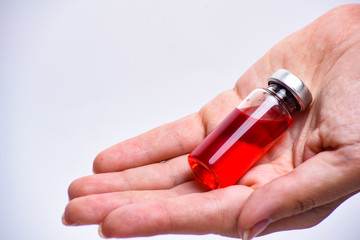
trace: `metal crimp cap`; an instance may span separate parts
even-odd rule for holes
[[[284,87],[289,91],[291,92],[298,102],[300,106],[300,111],[304,111],[311,103],[313,99],[310,91],[306,85],[301,81],[302,80],[289,71],[284,69],[280,69],[271,75],[271,76],[268,81],[268,84],[275,83],[280,85]]]

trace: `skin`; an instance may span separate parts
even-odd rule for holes
[[[337,206],[360,190],[360,5],[353,4],[339,7],[330,11],[299,31],[291,35],[276,45],[251,67],[237,82],[234,89],[223,92],[197,112],[177,121],[159,127],[136,137],[117,144],[98,154],[93,165],[95,174],[77,179],[69,187],[69,201],[62,219],[66,225],[100,224],[100,234],[104,237],[125,237],[146,236],[171,233],[202,234],[214,233],[226,236],[249,238],[278,231],[312,227],[327,217]],[[258,86],[266,86],[268,77],[279,68],[288,69],[302,79],[310,89],[315,100],[308,110],[295,115],[293,124],[270,151],[233,186],[222,189],[210,191],[195,180],[187,162],[187,156],[244,97]]]

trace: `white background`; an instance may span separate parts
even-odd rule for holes
[[[0,192],[0,239],[99,239],[96,226],[78,227],[66,227],[61,224],[61,216],[67,201],[67,187],[75,178],[91,174],[93,157],[102,150],[120,141],[197,110],[220,92],[232,87],[239,76],[270,48],[284,37],[301,28],[332,8],[352,1],[328,0],[266,1],[218,1],[213,0],[195,1],[151,1],[147,0],[123,1],[88,0],[84,1],[60,1],[0,0],[0,90],[1,124],[0,155],[1,159]],[[309,239],[360,239],[359,221],[360,199],[359,194],[346,202],[321,224],[311,229],[278,233],[263,237],[262,240]],[[215,235],[199,236],[168,235],[151,237],[146,239],[226,239]]]

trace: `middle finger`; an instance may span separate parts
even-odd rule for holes
[[[165,199],[187,194],[207,191],[207,189],[197,181],[192,181],[180,185],[169,190],[158,190],[132,191],[116,192],[100,194],[95,194],[77,198],[69,202],[65,210],[63,217],[64,224],[69,225],[75,225],[98,224],[104,219],[106,215],[115,209],[125,205],[134,203]]]
[[[71,200],[75,198],[88,195],[121,191],[136,190],[150,190],[169,189],[195,178],[187,162],[186,155],[183,155],[165,162],[163,163],[156,163],[135,168],[128,169],[120,172],[104,173],[92,175],[80,178],[72,182],[68,189],[69,199]]]

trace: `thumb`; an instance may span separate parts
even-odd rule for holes
[[[346,148],[330,151],[325,151],[318,154],[305,162],[288,174],[274,180],[254,192],[245,203],[239,215],[238,225],[240,236],[244,239],[250,239],[256,236],[265,229],[270,223],[299,214],[332,202],[357,190],[360,185],[360,171],[359,164],[353,161],[359,161],[355,154],[349,155]]]

